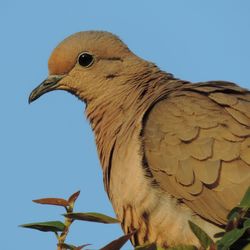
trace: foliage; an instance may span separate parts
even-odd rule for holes
[[[197,225],[190,221],[189,220],[189,225],[193,233],[195,234],[204,250],[250,250],[250,187],[248,189],[239,205],[231,210],[227,217],[228,221],[224,231],[220,232],[213,237],[219,238],[216,242],[211,239],[206,232],[205,232]],[[39,230],[45,232],[53,232],[56,236],[58,241],[57,246],[57,250],[78,250],[85,249],[89,244],[78,246],[66,243],[66,239],[71,225],[74,221],[88,221],[107,224],[114,223],[120,223],[117,219],[100,213],[87,212],[74,212],[74,206],[75,202],[79,196],[80,190],[70,196],[67,200],[60,198],[44,198],[32,201],[40,204],[64,207],[66,211],[64,215],[64,222],[58,221],[39,222],[20,225],[21,227]],[[101,250],[119,250],[136,232],[136,230],[117,239],[116,239],[100,249]],[[137,246],[134,250],[165,250],[153,243],[152,243],[141,246]],[[196,246],[188,245],[182,245],[180,246],[168,248],[168,250],[197,250]]]
[[[80,190],[70,196],[67,200],[60,198],[44,198],[36,200],[33,200],[33,202],[45,205],[50,205],[64,207],[66,211],[64,215],[64,222],[58,221],[52,221],[24,224],[20,226],[26,228],[34,229],[45,232],[51,232],[55,233],[58,241],[57,246],[57,250],[79,250],[83,249],[90,244],[85,244],[80,246],[76,246],[71,244],[66,243],[66,238],[69,232],[70,227],[74,221],[78,220],[79,221],[88,221],[108,224],[115,223],[119,223],[118,219],[99,213],[86,213],[74,212],[74,206],[75,202],[79,196]],[[102,250],[116,250],[121,248],[130,238],[135,232],[125,235],[111,242],[107,245],[100,249]]]
[[[199,240],[203,248],[207,250],[246,250],[250,250],[250,236],[249,232],[250,226],[250,216],[249,218],[250,212],[250,189],[249,187],[239,205],[231,210],[227,217],[228,221],[224,231],[217,233],[221,238],[215,242],[199,227],[190,221],[189,223],[192,231],[196,236]]]

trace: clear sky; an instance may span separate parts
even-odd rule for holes
[[[21,0],[0,0],[0,26],[1,30],[0,45],[1,56],[0,65],[1,73],[0,110],[0,165],[1,169],[0,180],[0,201],[1,226],[0,241],[1,249],[9,250],[16,249],[56,249],[54,235],[26,229],[18,228],[19,224],[37,221],[61,219],[62,209],[58,208],[40,206],[31,202],[32,199],[51,196],[65,197],[80,189],[81,195],[76,207],[78,211],[94,211],[114,215],[112,208],[104,191],[102,180],[102,174],[91,129],[83,114],[84,106],[79,100],[67,93],[58,91],[47,94],[31,105],[28,105],[28,95],[47,75],[47,60],[53,48],[65,37],[75,32],[85,30],[106,30],[117,34],[138,55],[157,64],[163,69],[172,73],[177,77],[191,81],[230,80],[250,89],[250,1],[214,0],[201,1],[197,0],[156,0],[128,0],[124,1],[110,0],[76,0],[72,1],[60,0],[45,1]],[[92,243],[94,248],[99,248],[123,233],[118,225],[105,225],[76,222],[68,240],[74,244]],[[123,249],[131,249],[129,244]]]

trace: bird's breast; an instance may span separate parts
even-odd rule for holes
[[[139,135],[140,129],[131,136],[127,136],[128,141],[121,141],[117,138],[116,146],[114,150],[111,169],[109,196],[117,216],[122,223],[123,231],[127,233],[134,230],[138,230],[132,240],[134,245],[140,245],[149,242],[156,242],[162,246],[167,246],[186,243],[198,245],[198,241],[189,229],[188,220],[192,220],[192,211],[188,208],[177,203],[176,199],[172,198],[165,193],[161,192],[157,187],[152,186],[152,180],[146,176],[146,172],[142,165],[142,147]]]

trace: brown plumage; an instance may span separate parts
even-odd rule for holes
[[[155,242],[163,247],[181,244],[194,244],[199,246],[198,241],[189,229],[187,221],[191,220],[199,225],[212,236],[224,225],[228,211],[237,204],[250,183],[250,92],[232,83],[220,81],[197,83],[192,83],[174,78],[171,74],[161,71],[157,66],[138,57],[130,51],[124,43],[111,33],[90,31],[77,33],[65,39],[53,52],[49,61],[50,76],[30,94],[30,103],[46,92],[58,89],[66,90],[75,95],[86,103],[86,114],[94,131],[99,155],[102,167],[105,187],[125,233],[138,229],[132,240],[133,245],[140,245],[149,242]]]

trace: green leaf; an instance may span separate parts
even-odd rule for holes
[[[225,234],[217,243],[217,245],[219,250],[227,250],[231,246],[238,240],[242,237],[246,230],[248,230],[250,227],[250,219],[248,219],[244,222],[243,227],[244,228],[240,229],[236,228],[226,233]]]
[[[245,230],[243,229],[238,229],[236,228],[226,233],[222,238],[222,239],[217,242],[217,244],[218,250],[228,250],[231,245],[235,243],[238,239],[240,239],[243,234],[244,234]]]
[[[213,235],[214,238],[222,238],[224,236],[225,232],[226,231],[221,231]]]
[[[227,219],[230,221],[232,221],[239,218],[240,214],[240,213],[242,209],[238,207],[234,207],[229,213],[227,216]]]
[[[241,216],[244,216],[245,213],[242,211],[245,209],[238,207],[236,207],[232,209],[229,213],[227,217],[228,221],[226,227],[226,231],[230,231],[235,228],[237,228],[241,220]]]
[[[166,249],[168,250],[198,250],[195,246],[191,245],[181,245],[179,246]]]
[[[118,223],[120,222],[116,219],[100,213],[94,213],[90,212],[88,213],[70,213],[64,214],[65,217],[76,220],[90,221],[93,222],[104,223],[109,224],[114,223]]]
[[[243,198],[240,203],[239,207],[246,208],[250,208],[250,187],[249,187],[246,192]]]
[[[135,234],[136,231],[135,231],[131,233],[130,233],[119,238],[111,242],[99,250],[119,250],[130,238],[133,234]]]
[[[192,231],[196,236],[198,238],[201,245],[204,249],[209,249],[210,247],[211,246],[215,244],[212,239],[208,236],[206,232],[205,232],[198,226],[191,221],[188,221],[190,227]]]
[[[250,218],[249,218],[245,220],[243,226],[243,227],[245,230],[249,228],[250,228]]]
[[[47,222],[42,222],[32,223],[20,225],[22,227],[27,228],[34,229],[45,232],[61,232],[65,229],[65,225],[62,222],[58,221],[49,221]]]

